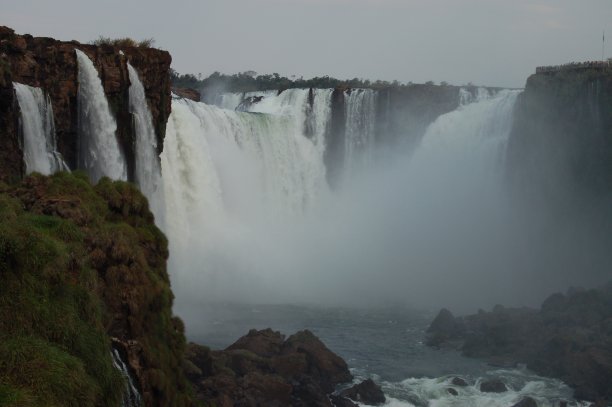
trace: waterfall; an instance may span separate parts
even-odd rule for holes
[[[101,80],[93,63],[86,54],[79,50],[75,50],[78,62],[78,122],[79,140],[78,163],[79,168],[86,170],[93,182],[97,182],[102,176],[107,176],[113,179],[127,180],[127,172],[125,159],[119,145],[116,134],[117,126],[110,109]]]
[[[505,91],[493,95],[477,94],[472,102],[440,117],[430,125],[416,150],[407,155],[401,149],[378,163],[374,156],[377,92],[356,89],[346,96],[345,148],[351,152],[347,168],[360,173],[338,191],[328,191],[323,160],[326,136],[330,124],[332,90],[293,89],[276,94],[263,95],[243,113],[182,99],[174,99],[161,158],[170,251],[170,271],[177,294],[177,311],[189,322],[190,301],[208,300],[239,301],[371,301],[380,300],[429,302],[432,292],[458,299],[462,287],[478,278],[486,280],[485,271],[506,267],[504,227],[504,198],[502,170],[517,92]]]
[[[476,99],[469,104],[463,104],[456,110],[441,116],[433,123],[429,127],[414,157],[415,165],[425,165],[421,162],[430,162],[434,161],[447,164],[452,163],[462,170],[475,169],[474,174],[479,173],[484,176],[488,176],[492,173],[497,174],[503,167],[506,146],[511,129],[513,108],[518,92],[514,91],[504,91],[492,98],[488,93],[478,93]],[[458,174],[453,170],[453,176]]]
[[[471,103],[474,103],[489,99],[494,96],[495,96],[495,92],[486,88],[481,87],[468,89],[463,87],[459,91],[459,106],[464,106]]]
[[[308,90],[290,90],[263,100],[252,107],[257,113],[236,112],[184,99],[174,99],[161,158],[167,222],[171,251],[171,268],[186,273],[194,273],[193,269],[202,269],[204,263],[207,269],[201,271],[211,280],[215,280],[215,264],[219,264],[219,274],[230,276],[223,268],[247,269],[258,266],[240,262],[250,260],[245,251],[259,250],[267,252],[274,250],[265,237],[272,227],[304,214],[327,192],[322,142],[330,107],[319,106],[329,102],[328,92],[321,92],[314,106],[316,134],[310,138],[304,135],[306,106],[308,102]],[[195,288],[190,275],[174,277]],[[237,252],[228,249],[233,246]]]
[[[370,89],[353,89],[350,91],[345,92],[345,105],[346,113],[345,136],[345,160],[344,165],[345,171],[349,174],[369,163],[372,159],[372,153],[374,149],[376,122],[376,116],[378,93]]]
[[[159,159],[157,151],[157,140],[153,124],[151,113],[148,106],[144,88],[135,69],[128,62],[127,66],[131,85],[129,89],[129,101],[130,111],[133,115],[135,131],[135,180],[141,191],[149,200],[152,212],[155,214],[158,225],[163,224],[162,218],[163,212],[161,207],[163,195],[159,190],[161,183],[161,171]]]
[[[70,170],[61,155],[56,149],[56,139],[52,106],[49,96],[44,94],[42,89],[18,83],[13,83],[20,109],[23,138],[22,143],[26,173],[37,172],[47,175],[63,170]]]
[[[124,378],[125,382],[125,391],[123,395],[122,407],[140,407],[142,404],[142,400],[140,395],[135,385],[128,368],[126,364],[123,360],[118,350],[113,347],[111,353],[114,367],[119,370]]]

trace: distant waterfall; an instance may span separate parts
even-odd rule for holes
[[[488,176],[492,171],[497,174],[503,167],[503,161],[505,157],[505,151],[511,129],[513,108],[518,92],[514,91],[504,91],[494,97],[489,94],[479,90],[470,103],[461,104],[457,110],[441,116],[431,124],[416,151],[413,159],[416,166],[426,162],[437,161],[441,163],[453,163],[463,169],[473,168],[484,176]]]
[[[492,90],[485,88],[481,87],[468,89],[469,88],[462,87],[459,91],[459,106],[464,106],[469,104],[486,100],[492,98],[496,93]]]
[[[79,140],[78,163],[79,168],[86,170],[94,183],[104,176],[119,180],[127,180],[127,173],[125,159],[119,145],[116,134],[117,126],[112,114],[98,73],[93,63],[86,54],[79,50],[75,50],[78,62],[78,100]]]
[[[125,382],[125,389],[122,402],[122,407],[140,407],[142,404],[142,400],[140,395],[134,383],[128,368],[117,349],[113,348],[111,352],[114,367],[121,372]]]
[[[49,97],[43,93],[42,89],[18,83],[13,83],[21,113],[21,123],[23,134],[23,151],[26,168],[26,173],[37,172],[47,175],[63,170],[69,170],[61,155],[56,149],[56,139],[52,106]]]
[[[376,113],[378,94],[376,91],[369,89],[353,89],[345,94],[346,123],[345,126],[345,160],[344,164],[345,170],[349,173],[372,161],[372,153],[374,149],[376,122]]]
[[[129,95],[130,111],[133,115],[135,128],[135,180],[143,194],[148,198],[153,212],[158,220],[158,224],[164,223],[158,219],[162,214],[162,208],[160,208],[162,196],[158,190],[161,185],[161,171],[158,153],[157,152],[157,140],[150,110],[148,106],[144,88],[135,69],[128,62],[127,66],[131,85],[129,89]]]

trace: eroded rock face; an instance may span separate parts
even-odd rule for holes
[[[211,351],[205,347],[194,344],[188,345],[186,373],[194,385],[198,399],[219,405],[272,406],[323,406],[328,407],[332,405],[328,396],[338,384],[350,381],[352,377],[345,362],[331,351],[314,335],[309,331],[301,331],[285,340],[283,335],[270,329],[258,331],[253,330],[223,351]]]
[[[514,123],[508,146],[508,171],[511,179],[521,188],[527,188],[527,194],[537,191],[539,195],[550,196],[550,201],[603,196],[609,198],[612,178],[612,115],[608,112],[612,111],[612,68],[600,69],[568,70],[534,74],[527,79],[525,90],[519,97],[515,110]]]
[[[117,136],[128,162],[128,176],[133,180],[134,162],[134,135],[131,115],[129,111],[129,76],[127,70],[127,61],[137,70],[145,90],[158,140],[158,147],[161,153],[165,128],[171,107],[169,67],[172,60],[168,52],[149,48],[128,47],[120,49],[109,46],[96,46],[27,35],[18,35],[6,27],[0,27],[0,126],[0,149],[0,179],[19,179],[23,174],[23,161],[17,133],[18,110],[13,99],[12,81],[44,89],[51,98],[57,135],[58,149],[72,169],[76,169],[78,140],[77,133],[77,114],[78,68],[75,49],[83,51],[92,60],[98,71],[113,114],[117,122]]]
[[[201,100],[201,96],[200,92],[194,89],[188,88],[172,87],[171,89],[173,93],[180,97],[189,99],[198,102]]]

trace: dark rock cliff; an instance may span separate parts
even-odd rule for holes
[[[510,178],[517,186],[530,192],[537,192],[549,200],[566,200],[581,196],[585,197],[610,195],[612,182],[612,68],[574,70],[568,69],[535,74],[528,78],[525,90],[517,101],[513,127],[508,148],[508,169]]]
[[[405,87],[392,87],[380,90],[378,98],[377,127],[378,142],[393,143],[402,142],[412,147],[419,142],[430,124],[436,120],[439,116],[455,110],[459,105],[459,94],[460,88],[455,86],[442,86],[423,84],[416,84]]]
[[[138,72],[144,87],[153,119],[160,151],[162,147],[166,123],[171,110],[170,81],[169,73],[171,58],[168,52],[150,48],[99,46],[81,44],[75,41],[67,42],[47,38],[16,34],[8,27],[0,27],[0,124],[6,124],[0,128],[0,179],[11,180],[20,178],[24,171],[21,151],[19,147],[18,120],[18,109],[14,100],[11,81],[42,88],[51,98],[57,135],[58,149],[72,169],[76,169],[78,138],[77,132],[78,120],[77,114],[78,68],[75,49],[79,49],[88,55],[97,68],[112,111],[117,121],[117,136],[127,160],[129,179],[133,179],[134,165],[134,139],[132,119],[129,109],[129,89],[130,83],[127,68],[128,60]]]

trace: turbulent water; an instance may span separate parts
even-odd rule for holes
[[[41,89],[18,83],[13,83],[21,113],[21,125],[23,137],[22,144],[26,173],[37,172],[47,175],[63,170],[69,170],[61,155],[56,149],[56,139],[52,107],[50,99]]]
[[[291,219],[303,213],[326,190],[325,169],[322,160],[322,147],[317,144],[318,136],[308,139],[303,134],[305,116],[302,103],[307,97],[307,91],[294,91],[276,101],[279,109],[291,109],[291,114],[259,114],[236,112],[186,100],[174,100],[167,129],[162,160],[162,168],[167,214],[167,232],[170,237],[172,270],[177,270],[174,276],[179,286],[199,291],[213,280],[219,284],[210,294],[221,293],[232,286],[234,278],[249,280],[248,270],[259,266],[263,271],[267,266],[253,264],[252,259],[259,251],[266,254],[261,257],[267,261],[274,261],[268,254],[275,250],[267,236],[270,231],[267,225]],[[262,104],[261,109],[273,108]]]
[[[75,50],[78,62],[78,108],[79,138],[78,167],[87,171],[92,181],[97,182],[102,176],[107,176],[113,179],[122,180],[127,180],[127,171],[125,159],[119,145],[116,135],[117,125],[111,111],[98,73],[93,63],[86,54],[79,50]]]
[[[586,406],[590,404],[572,402],[572,390],[558,380],[538,376],[524,369],[498,369],[476,360],[465,358],[452,351],[431,349],[424,345],[425,331],[435,314],[424,312],[417,312],[404,308],[373,308],[367,309],[287,305],[252,305],[218,304],[191,308],[191,312],[198,315],[188,333],[190,340],[207,344],[214,349],[224,349],[250,329],[264,329],[270,327],[287,335],[303,329],[309,329],[323,341],[327,346],[346,360],[357,383],[366,378],[373,378],[380,383],[387,398],[385,406],[400,407],[447,407],[510,407],[526,396],[534,398],[540,407],[557,407],[562,400],[570,402],[569,406]],[[485,379],[501,379],[510,390],[501,394],[484,393],[479,390],[479,384]],[[469,386],[465,387],[453,386],[450,382],[457,376],[466,380]],[[458,391],[458,397],[448,393],[449,387]]]
[[[153,124],[151,113],[146,100],[145,91],[136,70],[128,63],[128,72],[131,85],[129,89],[129,101],[130,111],[133,115],[135,132],[135,180],[140,189],[149,200],[153,212],[158,220],[158,224],[163,224],[163,210],[162,206],[163,194],[161,190],[161,168],[157,150],[157,140]]]

